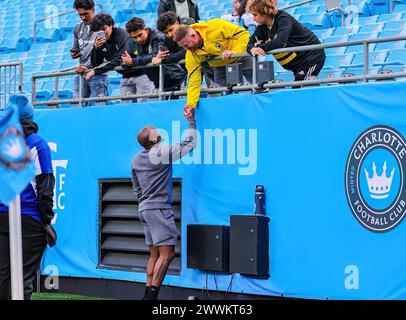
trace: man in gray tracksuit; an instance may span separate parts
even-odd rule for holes
[[[137,136],[138,142],[144,149],[138,153],[132,161],[131,170],[133,189],[139,200],[139,214],[140,220],[143,225],[147,244],[150,251],[150,256],[146,272],[147,277],[144,300],[157,300],[160,286],[166,274],[169,265],[175,254],[175,246],[178,242],[179,232],[175,224],[174,214],[172,210],[172,164],[190,152],[196,145],[196,122],[193,117],[190,121],[186,139],[178,144],[164,146],[160,143],[162,139],[158,130],[151,126],[144,127]]]
[[[82,21],[75,26],[74,31],[74,35],[73,46],[71,50],[71,57],[74,59],[79,59],[79,65],[76,69],[77,76],[74,81],[74,98],[79,98],[79,77],[82,77],[88,70],[92,69],[91,56],[96,37],[96,34],[91,30],[90,25],[94,18],[95,14],[95,5],[93,0],[75,0],[74,5],[73,5]],[[103,96],[108,96],[108,76],[106,72],[95,77],[88,83],[83,77],[83,83],[82,96],[83,98]]]

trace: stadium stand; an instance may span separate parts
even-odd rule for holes
[[[72,31],[78,20],[76,13],[72,13],[38,23],[35,43],[34,40],[34,22],[47,16],[72,10],[72,0],[50,1],[33,0],[29,2],[5,0],[0,0],[0,63],[9,62],[22,62],[24,66],[24,81],[23,88],[26,95],[31,92],[31,78],[33,74],[48,73],[74,67],[77,61],[71,59],[69,53],[72,43]],[[341,18],[338,12],[326,13],[324,1],[318,1],[286,10],[299,21],[312,29],[323,43],[328,43],[402,35],[406,35],[406,0],[395,0],[393,13],[389,13],[389,0],[356,0],[351,2],[351,26],[341,26]],[[342,75],[350,71],[356,75],[363,66],[362,45],[357,46],[330,48],[326,50],[327,58],[323,71],[318,76],[322,79]],[[401,70],[406,63],[406,41],[380,43],[370,46],[370,70],[373,74],[380,73],[383,69],[392,71]],[[128,19],[132,17],[132,2],[125,0],[101,0],[96,2],[104,12],[108,12],[114,17],[117,26],[124,27]],[[231,5],[228,0],[206,0],[199,2],[202,20],[206,20],[218,17],[230,11]],[[136,1],[136,16],[144,18],[147,26],[156,27],[158,0]],[[36,101],[45,101],[54,96],[54,81],[40,80],[37,85]],[[59,84],[59,97],[71,97],[72,80],[63,79]],[[290,81],[293,77],[275,62],[276,80]],[[117,92],[121,76],[114,72],[109,74],[110,92]],[[278,2],[279,8],[301,2],[298,0],[282,0]],[[342,1],[346,24],[348,21],[348,1]],[[268,56],[265,60],[274,60],[273,56]]]

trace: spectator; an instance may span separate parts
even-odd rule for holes
[[[124,29],[115,27],[113,18],[109,15],[101,13],[101,14],[96,15],[91,25],[91,30],[94,32],[98,32],[96,38],[92,52],[91,59],[93,70],[89,71],[86,76],[86,80],[89,81],[95,76],[105,73],[112,70],[116,67],[121,66],[122,60],[122,56],[133,40],[129,34]],[[121,72],[124,76],[125,73]]]
[[[165,13],[170,11],[174,12],[181,18],[190,18],[196,21],[200,21],[198,5],[195,0],[160,0],[158,8],[158,17]]]
[[[254,56],[256,55],[265,56],[268,51],[281,48],[303,46],[321,44],[315,34],[287,13],[281,10],[277,10],[274,0],[249,0],[248,5],[248,9],[253,15],[255,20],[259,25],[250,39],[247,48],[248,53]],[[325,59],[325,54],[324,49],[298,52],[290,52],[275,54],[274,56],[283,68],[293,71],[296,81],[308,79],[312,76],[317,76],[324,65]]]
[[[226,86],[226,76],[225,67],[227,64],[239,62],[243,64],[243,72],[248,81],[252,81],[252,59],[248,57],[240,58],[231,58],[232,54],[239,54],[244,53],[249,39],[249,34],[247,30],[242,27],[237,26],[227,21],[218,19],[214,19],[207,22],[201,22],[190,26],[186,25],[180,26],[176,32],[174,40],[182,47],[186,50],[186,67],[188,71],[189,79],[189,83],[187,91],[187,102],[185,106],[184,114],[187,119],[190,119],[196,107],[200,96],[202,77],[201,73],[202,63],[207,60],[210,66],[215,67],[214,72],[214,79],[215,83],[221,86]],[[223,60],[210,61],[209,59],[214,56],[221,56]]]
[[[143,128],[138,135],[137,140],[144,149],[138,153],[132,161],[131,170],[133,188],[139,202],[138,212],[144,228],[146,243],[149,248],[150,255],[147,267],[147,278],[144,296],[143,300],[157,300],[160,287],[165,276],[169,265],[175,254],[175,246],[178,242],[179,232],[175,224],[174,214],[172,210],[172,164],[190,152],[196,145],[196,122],[192,117],[189,122],[189,127],[187,138],[180,144],[169,146],[162,146],[160,143],[162,139],[159,131],[150,126]]]
[[[169,11],[159,16],[157,23],[157,30],[165,34],[165,39],[163,44],[163,48],[168,49],[164,51],[159,51],[154,60],[153,63],[157,64],[164,63],[164,64],[175,63],[185,59],[186,51],[181,47],[173,40],[176,32],[180,24],[185,24],[189,25],[195,23],[193,19],[186,18],[182,19],[177,16],[175,12]]]
[[[128,52],[126,51],[123,56],[123,63],[125,67],[144,66],[152,62],[154,58],[158,53],[164,41],[164,36],[153,29],[146,27],[143,19],[136,17],[127,22],[126,29],[127,31],[135,41],[130,44]],[[150,68],[136,69],[131,72],[131,77],[122,79],[121,95],[130,94],[142,94],[151,93],[154,87],[159,87],[159,69],[156,67]],[[171,65],[169,66],[164,66],[164,89],[169,90],[175,90],[180,89],[180,85],[184,80],[186,75],[183,69],[178,65]],[[141,100],[146,102],[146,99]]]
[[[38,125],[33,121],[34,109],[32,105],[25,96],[19,95],[10,96],[7,108],[12,104],[17,105],[20,121],[24,134],[26,143],[29,147],[31,152],[31,159],[35,166],[36,176],[21,194],[22,251],[23,255],[24,300],[30,300],[33,289],[33,282],[35,281],[38,269],[47,243],[51,246],[55,245],[56,241],[56,235],[55,231],[51,225],[51,221],[54,217],[53,206],[53,201],[55,181],[52,167],[51,156],[51,152],[47,142],[38,135]],[[0,300],[7,300],[11,299],[10,269],[9,224],[9,219],[8,215],[9,209],[6,205],[0,203]]]
[[[178,43],[174,41],[176,31],[181,24],[191,25],[196,22],[192,19],[188,18],[180,18],[173,12],[167,12],[162,15],[158,18],[157,25],[157,29],[165,34],[164,47],[168,50],[164,51],[159,51],[152,63],[157,64],[166,64],[175,63],[185,59],[186,54],[186,50],[180,47]],[[210,84],[214,82],[213,77],[214,72],[213,68],[209,67],[207,63],[202,63],[202,69],[207,85],[210,86]],[[186,68],[183,64],[183,69],[186,70]]]
[[[71,50],[71,55],[73,59],[79,59],[79,65],[76,69],[77,76],[74,81],[74,98],[79,98],[79,78],[87,71],[91,68],[91,55],[96,36],[94,32],[92,32],[90,27],[95,15],[95,6],[93,0],[75,0],[73,5],[77,12],[82,22],[76,25],[74,29],[74,35],[73,46]],[[96,76],[89,82],[83,81],[82,97],[86,98],[91,97],[104,96],[108,95],[108,74],[101,74]]]
[[[233,12],[230,14],[225,15],[221,16],[221,19],[228,21],[236,25],[242,26],[247,29],[252,25],[256,24],[253,19],[253,15],[248,12],[246,12],[247,2],[249,0],[233,0]]]

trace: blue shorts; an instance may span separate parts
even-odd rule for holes
[[[140,220],[143,225],[146,241],[147,246],[175,246],[178,242],[179,232],[176,226],[175,221],[174,212],[170,209],[154,209],[152,210],[146,210],[139,213]]]

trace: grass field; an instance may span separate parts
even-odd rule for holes
[[[50,293],[33,293],[32,296],[32,300],[110,300],[112,299],[108,299],[93,297],[85,296],[68,294]]]

